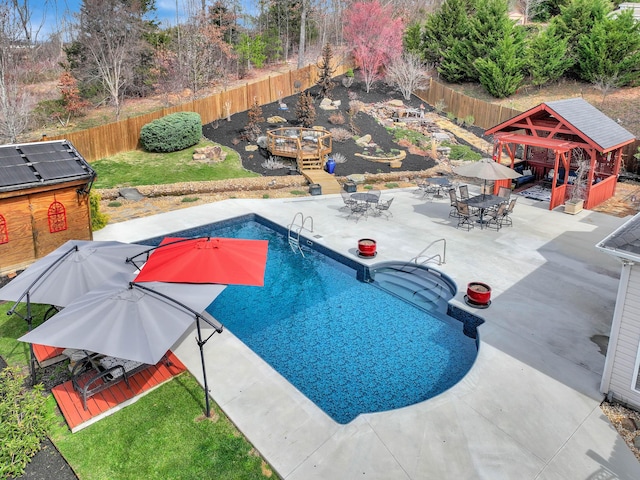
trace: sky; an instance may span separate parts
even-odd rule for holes
[[[27,0],[33,9],[32,24],[36,26],[41,24],[45,7],[46,9],[44,21],[44,25],[39,38],[44,39],[60,25],[64,18],[70,20],[73,13],[77,13],[83,0]],[[164,25],[168,26],[176,24],[177,18],[185,15],[184,0],[156,0],[156,19]],[[254,13],[257,0],[241,0],[241,4],[246,13]],[[200,0],[190,0],[195,2],[200,5]],[[213,1],[207,0],[208,5]]]

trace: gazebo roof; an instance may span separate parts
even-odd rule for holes
[[[493,134],[499,132],[507,132],[526,129],[535,129],[537,125],[553,119],[560,122],[574,134],[579,136],[586,142],[594,146],[598,151],[605,152],[635,141],[635,136],[582,98],[571,98],[561,100],[545,102],[487,130],[486,134]]]
[[[95,172],[86,161],[67,140],[52,141],[0,146],[0,192],[20,190],[38,186],[49,185],[78,180],[92,180],[95,176]]]

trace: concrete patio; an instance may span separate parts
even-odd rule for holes
[[[449,219],[449,199],[426,201],[409,188],[384,191],[381,199],[394,197],[391,218],[346,219],[339,194],[287,199],[229,200],[110,225],[94,234],[94,239],[133,242],[247,213],[257,213],[286,227],[298,211],[314,219],[313,240],[354,258],[359,238],[376,238],[379,256],[367,262],[410,259],[435,239],[447,239],[446,263],[438,268],[456,280],[459,290],[454,303],[483,317],[487,322],[480,328],[480,353],[470,373],[456,386],[433,399],[394,411],[362,415],[347,425],[338,425],[228,331],[213,337],[205,348],[211,395],[283,479],[291,480],[368,478],[373,479],[610,479],[633,480],[640,478],[640,464],[598,406],[603,398],[598,389],[605,358],[594,338],[608,335],[615,302],[620,266],[612,258],[597,251],[594,245],[623,223],[624,219],[588,211],[573,216],[547,209],[549,204],[520,197],[514,211],[513,227],[500,230],[456,230],[456,219]],[[469,281],[482,281],[492,286],[492,303],[487,310],[472,310],[462,300]],[[196,377],[201,379],[198,349],[189,331],[173,350]]]

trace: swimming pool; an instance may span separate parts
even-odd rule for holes
[[[384,411],[410,405],[435,396],[457,383],[469,370],[477,355],[476,339],[463,334],[463,322],[437,312],[427,312],[356,278],[365,275],[314,250],[306,251],[304,257],[292,252],[284,235],[255,221],[242,221],[221,226],[213,225],[176,233],[171,236],[195,236],[208,235],[270,240],[264,287],[228,286],[207,309],[217,319],[236,336],[335,420],[340,423],[348,423],[361,413]]]

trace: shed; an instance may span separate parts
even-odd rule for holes
[[[602,379],[600,391],[612,399],[619,401],[636,409],[640,409],[640,214],[637,214],[595,246],[605,253],[617,257],[621,262],[621,273]]]
[[[96,175],[88,163],[76,150],[71,143],[65,140],[52,141],[0,146],[0,274],[6,274],[26,267],[35,260],[44,256],[71,239],[92,240],[89,199],[89,192]]]
[[[621,164],[623,147],[635,140],[635,136],[601,112],[582,98],[571,98],[561,100],[545,102],[489,129],[484,133],[494,136],[494,157],[499,161],[503,154],[509,155],[513,169],[518,146],[523,146],[523,159],[539,180],[552,171],[550,210],[562,204],[569,198],[570,189],[568,189],[570,173],[577,171],[580,165],[584,163],[587,170],[585,182],[584,207],[590,209],[614,195]]]

